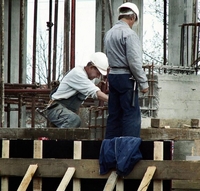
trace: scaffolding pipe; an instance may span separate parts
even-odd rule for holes
[[[0,33],[0,79],[1,77],[0,86],[0,99],[1,97],[0,101],[1,103],[0,112],[0,127],[4,127],[4,0],[0,0],[0,26],[1,24]]]
[[[22,83],[23,81],[24,67],[24,46],[25,42],[24,38],[25,30],[25,2],[24,0],[20,0],[20,22],[19,39],[19,68],[18,79],[19,83]],[[22,127],[22,100],[20,95],[19,96],[18,109],[19,107],[18,115],[18,127]],[[34,101],[33,99],[33,103],[34,105]]]
[[[109,13],[110,25],[110,29],[113,25],[113,13],[112,6],[112,2],[111,1],[113,0],[109,0]]]
[[[11,54],[12,56],[11,44],[12,40],[11,39],[11,28],[12,22],[11,24],[12,20],[12,0],[9,0],[8,3],[8,46],[7,50],[9,54],[7,54],[7,78],[6,80],[9,84],[11,81]],[[10,112],[8,112],[7,115],[7,127],[10,127]],[[8,111],[10,108],[10,104],[7,104]]]
[[[167,59],[167,0],[164,0],[164,17],[163,22],[164,20],[163,28],[164,26],[163,35],[163,39],[164,43],[163,44],[164,48],[163,46],[163,53],[164,63],[162,64],[166,65]],[[166,74],[166,71],[165,72]]]
[[[36,51],[37,35],[37,22],[38,14],[37,16],[38,10],[38,0],[35,0],[34,3],[34,8],[33,23],[33,45],[32,60],[32,84],[36,83],[35,82],[36,74]]]
[[[105,29],[105,12],[106,0],[102,0],[102,31],[101,35],[102,33],[101,38],[101,51],[104,52],[104,43]]]
[[[51,74],[51,46],[52,42],[51,44],[52,30],[52,25],[53,27],[52,18],[52,0],[49,0],[49,22],[48,20],[47,25],[49,33],[49,37],[48,41],[49,45],[48,46],[48,80],[47,78],[48,84],[48,88],[50,88]]]
[[[69,25],[70,21],[70,10],[69,6],[70,2],[69,0],[65,0],[64,7],[64,42],[63,47],[64,45],[63,54],[63,76],[69,69],[69,29],[70,23]]]
[[[57,49],[57,30],[58,14],[58,0],[55,0],[55,4],[54,17],[54,40],[53,44],[54,42],[53,47],[53,66],[52,75],[53,73],[52,79],[53,81],[56,80],[56,65]]]
[[[70,68],[71,69],[75,67],[75,23],[76,7],[76,0],[72,0],[71,3],[71,48],[70,52],[71,50],[70,54],[71,53]]]

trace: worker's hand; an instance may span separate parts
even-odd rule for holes
[[[147,88],[140,91],[143,93],[147,93],[149,89],[150,88]]]

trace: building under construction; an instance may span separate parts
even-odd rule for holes
[[[0,138],[1,150],[0,167],[1,191],[28,190],[69,191],[100,190],[109,191],[114,190],[118,191],[141,190],[167,191],[171,190],[178,191],[185,191],[200,190],[200,170],[200,133],[200,100],[199,96],[200,90],[199,64],[200,60],[200,37],[199,4],[198,0],[167,0],[159,1],[163,8],[163,43],[162,52],[163,62],[156,65],[152,57],[152,62],[144,63],[143,67],[146,72],[149,82],[149,92],[139,97],[142,116],[142,125],[141,134],[142,142],[140,147],[143,157],[135,166],[132,172],[126,177],[119,177],[113,168],[107,175],[100,175],[98,159],[102,140],[103,140],[106,126],[107,107],[104,103],[88,98],[82,106],[79,112],[83,122],[81,128],[61,129],[55,128],[42,116],[36,111],[41,111],[48,104],[50,91],[58,85],[61,76],[74,67],[76,62],[76,30],[77,6],[79,2],[85,3],[92,1],[95,6],[95,51],[104,51],[103,39],[106,31],[111,28],[117,20],[117,7],[125,1],[119,0],[30,0],[0,0],[0,73],[1,77],[0,88],[1,105],[0,110]],[[47,39],[42,39],[45,43],[38,53],[38,39],[41,39],[38,14],[41,3],[45,3],[48,16],[46,24]],[[38,70],[43,70],[38,67],[38,57],[44,47],[47,53],[45,61],[46,83],[38,83]],[[147,0],[132,0],[138,7],[140,11],[140,24],[134,28],[143,44],[143,21],[144,7]],[[32,30],[31,45],[31,56],[28,60],[28,30],[30,25]],[[62,48],[59,48],[58,35],[61,25],[63,26],[62,41]],[[58,15],[61,5],[63,12],[62,18],[64,23],[60,24]],[[30,15],[28,8],[31,1],[32,11],[31,16],[33,23],[28,23]],[[105,82],[101,87],[102,91],[108,93],[108,86]],[[61,52],[62,57],[57,56]],[[105,77],[103,81],[108,82]],[[62,63],[59,68],[58,63]]]

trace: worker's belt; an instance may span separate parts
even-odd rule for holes
[[[124,67],[126,66],[122,67],[109,67],[112,69],[129,69],[129,67]]]
[[[57,106],[59,104],[55,102],[57,101],[55,100],[50,99],[46,108],[47,109],[51,109]]]

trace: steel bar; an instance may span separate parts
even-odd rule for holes
[[[7,79],[4,80],[9,83],[11,82],[11,57],[12,53],[11,49],[12,51],[11,46],[12,46],[11,43],[12,42],[11,37],[11,32],[12,28],[11,30],[12,22],[11,24],[12,20],[12,0],[9,0],[8,3],[8,45],[7,50],[9,54],[7,54]],[[10,127],[10,113],[11,112],[7,112],[7,127]],[[7,107],[10,108],[10,104],[7,104]],[[9,109],[7,110],[9,111]]]
[[[35,0],[34,3],[34,8],[33,23],[33,44],[32,59],[32,84],[36,83],[35,82],[36,74],[36,51],[37,35],[37,23],[38,15],[37,17],[38,9],[38,0]]]
[[[110,25],[110,29],[113,25],[113,13],[112,4],[112,0],[109,0],[108,5],[109,3],[109,13]]]
[[[70,61],[70,69],[74,68],[75,66],[75,23],[76,7],[76,0],[72,0],[71,3],[71,48],[70,52],[71,56]]]
[[[20,83],[24,82],[23,81],[24,67],[25,61],[24,63],[25,57],[24,58],[25,47],[24,49],[25,45],[25,0],[20,0],[20,21],[19,38],[19,65],[18,82]],[[22,100],[20,95],[19,94],[18,111],[18,127],[21,127],[22,125]]]
[[[22,93],[30,93],[28,94],[35,93],[44,93],[49,94],[51,90],[52,89],[5,89],[5,94],[9,94]]]
[[[20,0],[20,20],[19,37],[19,74],[18,79],[19,77],[18,81],[19,83],[23,83],[24,65],[24,57],[25,47],[24,49],[25,43],[25,37],[24,39],[25,33],[25,0]]]
[[[0,84],[0,105],[1,103],[0,112],[0,127],[4,127],[4,0],[0,0],[0,26],[1,24],[0,33],[0,79],[1,77]]]
[[[34,84],[24,84],[20,83],[22,84],[12,83],[4,83],[4,85],[6,89],[9,88],[28,88],[29,87],[36,88],[40,87],[40,85],[36,83]]]
[[[48,88],[50,88],[51,74],[51,46],[52,42],[51,44],[52,32],[52,25],[53,27],[52,18],[52,0],[49,0],[49,21],[47,22],[47,26],[49,31],[49,35],[48,42],[49,43],[48,46],[48,80],[47,78],[48,84]]]
[[[65,0],[64,5],[64,40],[63,44],[64,48],[63,53],[63,76],[69,69],[69,54],[70,50],[69,45],[69,28],[70,24],[69,26],[70,20],[70,5],[69,7],[70,2],[69,0]]]
[[[101,30],[101,51],[104,52],[104,43],[105,29],[105,12],[106,0],[102,0],[102,21],[101,25],[102,23]]]
[[[164,61],[163,64],[166,65],[167,59],[167,0],[164,0],[164,16],[163,23],[164,21],[163,28],[164,26],[163,35],[163,57]],[[167,72],[165,71],[164,71],[165,73]]]
[[[57,32],[58,24],[57,26],[58,20],[58,0],[55,0],[55,4],[54,17],[54,35],[53,44],[54,42],[53,47],[53,66],[52,75],[53,73],[52,78],[53,81],[56,80],[56,66],[57,50]]]

